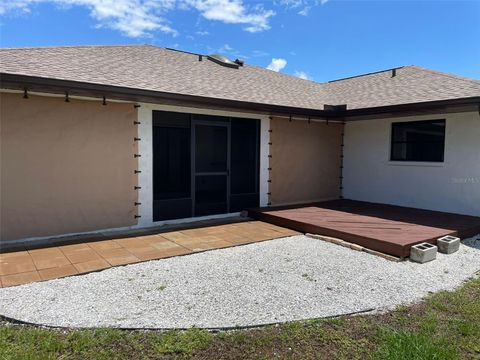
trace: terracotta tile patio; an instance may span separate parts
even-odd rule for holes
[[[107,239],[90,242],[6,253],[0,253],[0,286],[5,287],[62,277],[105,269],[110,267],[175,256],[214,249],[234,246],[299,234],[295,231],[259,221],[242,222],[196,228],[145,235],[111,239]]]

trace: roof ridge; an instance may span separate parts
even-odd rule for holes
[[[207,56],[207,55],[199,53],[195,53],[190,51],[178,49],[176,48],[175,48],[166,47],[162,49],[164,49],[170,51],[172,51],[187,54],[197,56]]]
[[[438,75],[440,75],[451,78],[455,79],[460,80],[471,82],[478,84],[480,83],[480,80],[472,78],[457,75],[453,74],[430,69],[415,65],[410,65],[406,67],[408,67],[413,68],[431,73]]]
[[[390,71],[403,68],[409,66],[397,66],[399,67],[395,67],[377,71],[361,74],[347,77],[331,80],[326,82],[326,84],[340,81],[347,80],[360,77],[372,75],[376,74]]]
[[[302,81],[304,81],[312,83],[316,85],[325,85],[326,83],[310,79],[304,79],[299,77],[292,74],[285,73],[280,71],[276,71],[268,69],[265,67],[258,65],[245,62],[244,66],[242,67],[247,67],[254,68],[259,70],[272,72],[282,76],[284,77],[293,78]]]
[[[146,46],[150,47],[161,48],[156,46],[148,44],[121,44],[119,45],[70,45],[48,46],[36,46],[14,47],[0,47],[0,50],[15,50],[38,49],[53,49],[74,48],[99,48],[106,47],[104,48],[121,47],[139,47]]]

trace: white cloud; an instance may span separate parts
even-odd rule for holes
[[[15,10],[23,12],[30,12],[30,5],[38,1],[28,0],[16,0],[6,1],[6,0],[0,2],[0,14],[3,14],[9,11],[13,11]]]
[[[220,49],[219,51],[221,52],[224,51],[230,51],[235,50],[228,44],[224,44]]]
[[[272,1],[264,0],[255,1],[255,5],[249,0],[0,0],[0,15],[11,12],[29,13],[35,4],[48,3],[64,8],[77,6],[86,8],[90,11],[90,15],[97,23],[97,27],[105,27],[117,30],[129,37],[150,37],[154,31],[160,31],[175,36],[179,33],[170,23],[167,18],[168,13],[174,10],[181,11],[197,10],[206,20],[222,22],[228,24],[236,24],[243,25],[243,30],[254,33],[270,29],[270,19],[276,14],[273,10],[264,8],[267,6],[275,6],[290,9],[296,9],[298,14],[307,16],[311,7],[325,3],[329,0],[276,0]],[[208,31],[198,31],[196,35],[208,35]]]
[[[173,10],[178,10],[182,11],[196,9],[205,19],[223,22],[229,24],[243,24],[246,31],[251,32],[263,31],[270,29],[269,19],[275,15],[274,11],[265,9],[261,4],[250,6],[245,5],[243,0],[0,0],[0,14],[14,11],[28,13],[33,5],[40,3],[48,3],[63,7],[80,6],[89,9],[91,17],[98,22],[97,27],[107,27],[119,31],[128,37],[143,37],[150,36],[153,31],[160,31],[174,36],[178,34],[165,17],[167,13]],[[203,32],[203,36],[209,32]]]
[[[303,5],[304,5],[305,1],[309,1],[307,0],[275,0],[275,3],[279,5],[284,6],[288,8],[297,8]]]
[[[312,79],[306,72],[302,71],[295,71],[294,76],[298,77],[302,79],[308,80],[312,80]]]
[[[328,2],[330,0],[274,0],[276,4],[284,6],[288,8],[297,8],[301,7],[308,6],[322,5]]]
[[[30,6],[40,3],[50,3],[58,6],[62,8],[66,8],[74,6],[81,6],[87,8],[90,12],[90,16],[98,22],[97,27],[107,27],[121,32],[125,35],[131,37],[136,37],[147,36],[153,31],[157,30],[174,35],[178,34],[161,15],[175,7],[175,0],[11,0],[0,5],[0,15],[10,11],[15,11],[30,12]]]
[[[244,30],[251,32],[257,32],[270,29],[270,26],[268,22],[269,18],[275,15],[275,12],[271,10],[265,10],[263,6],[259,4],[248,9],[244,4],[242,0],[186,0],[186,2],[201,13],[203,17],[209,20],[222,21],[220,22],[235,24],[245,24]]]
[[[307,16],[313,6],[323,5],[329,1],[330,0],[275,0],[278,5],[286,7],[288,9],[296,9],[294,10],[301,9],[296,13],[303,16]]]
[[[304,16],[308,16],[308,15],[310,11],[311,7],[307,6],[305,7],[297,13],[300,15]]]
[[[287,65],[287,61],[285,59],[279,58],[272,58],[272,59],[271,63],[267,66],[267,69],[277,72],[278,72],[284,68]]]

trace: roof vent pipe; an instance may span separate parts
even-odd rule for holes
[[[216,63],[222,66],[238,69],[239,68],[239,64],[233,61],[222,55],[218,54],[214,54],[212,55],[207,55],[207,59],[211,60],[211,61]]]
[[[394,69],[396,68],[392,69],[392,75],[391,76],[392,78],[396,76],[396,69]]]
[[[238,59],[237,58],[234,62],[240,66],[243,66],[244,64],[244,60]]]

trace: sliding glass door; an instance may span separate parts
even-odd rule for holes
[[[249,207],[259,206],[259,120],[167,112],[153,111],[153,149],[154,221],[237,212]]]

